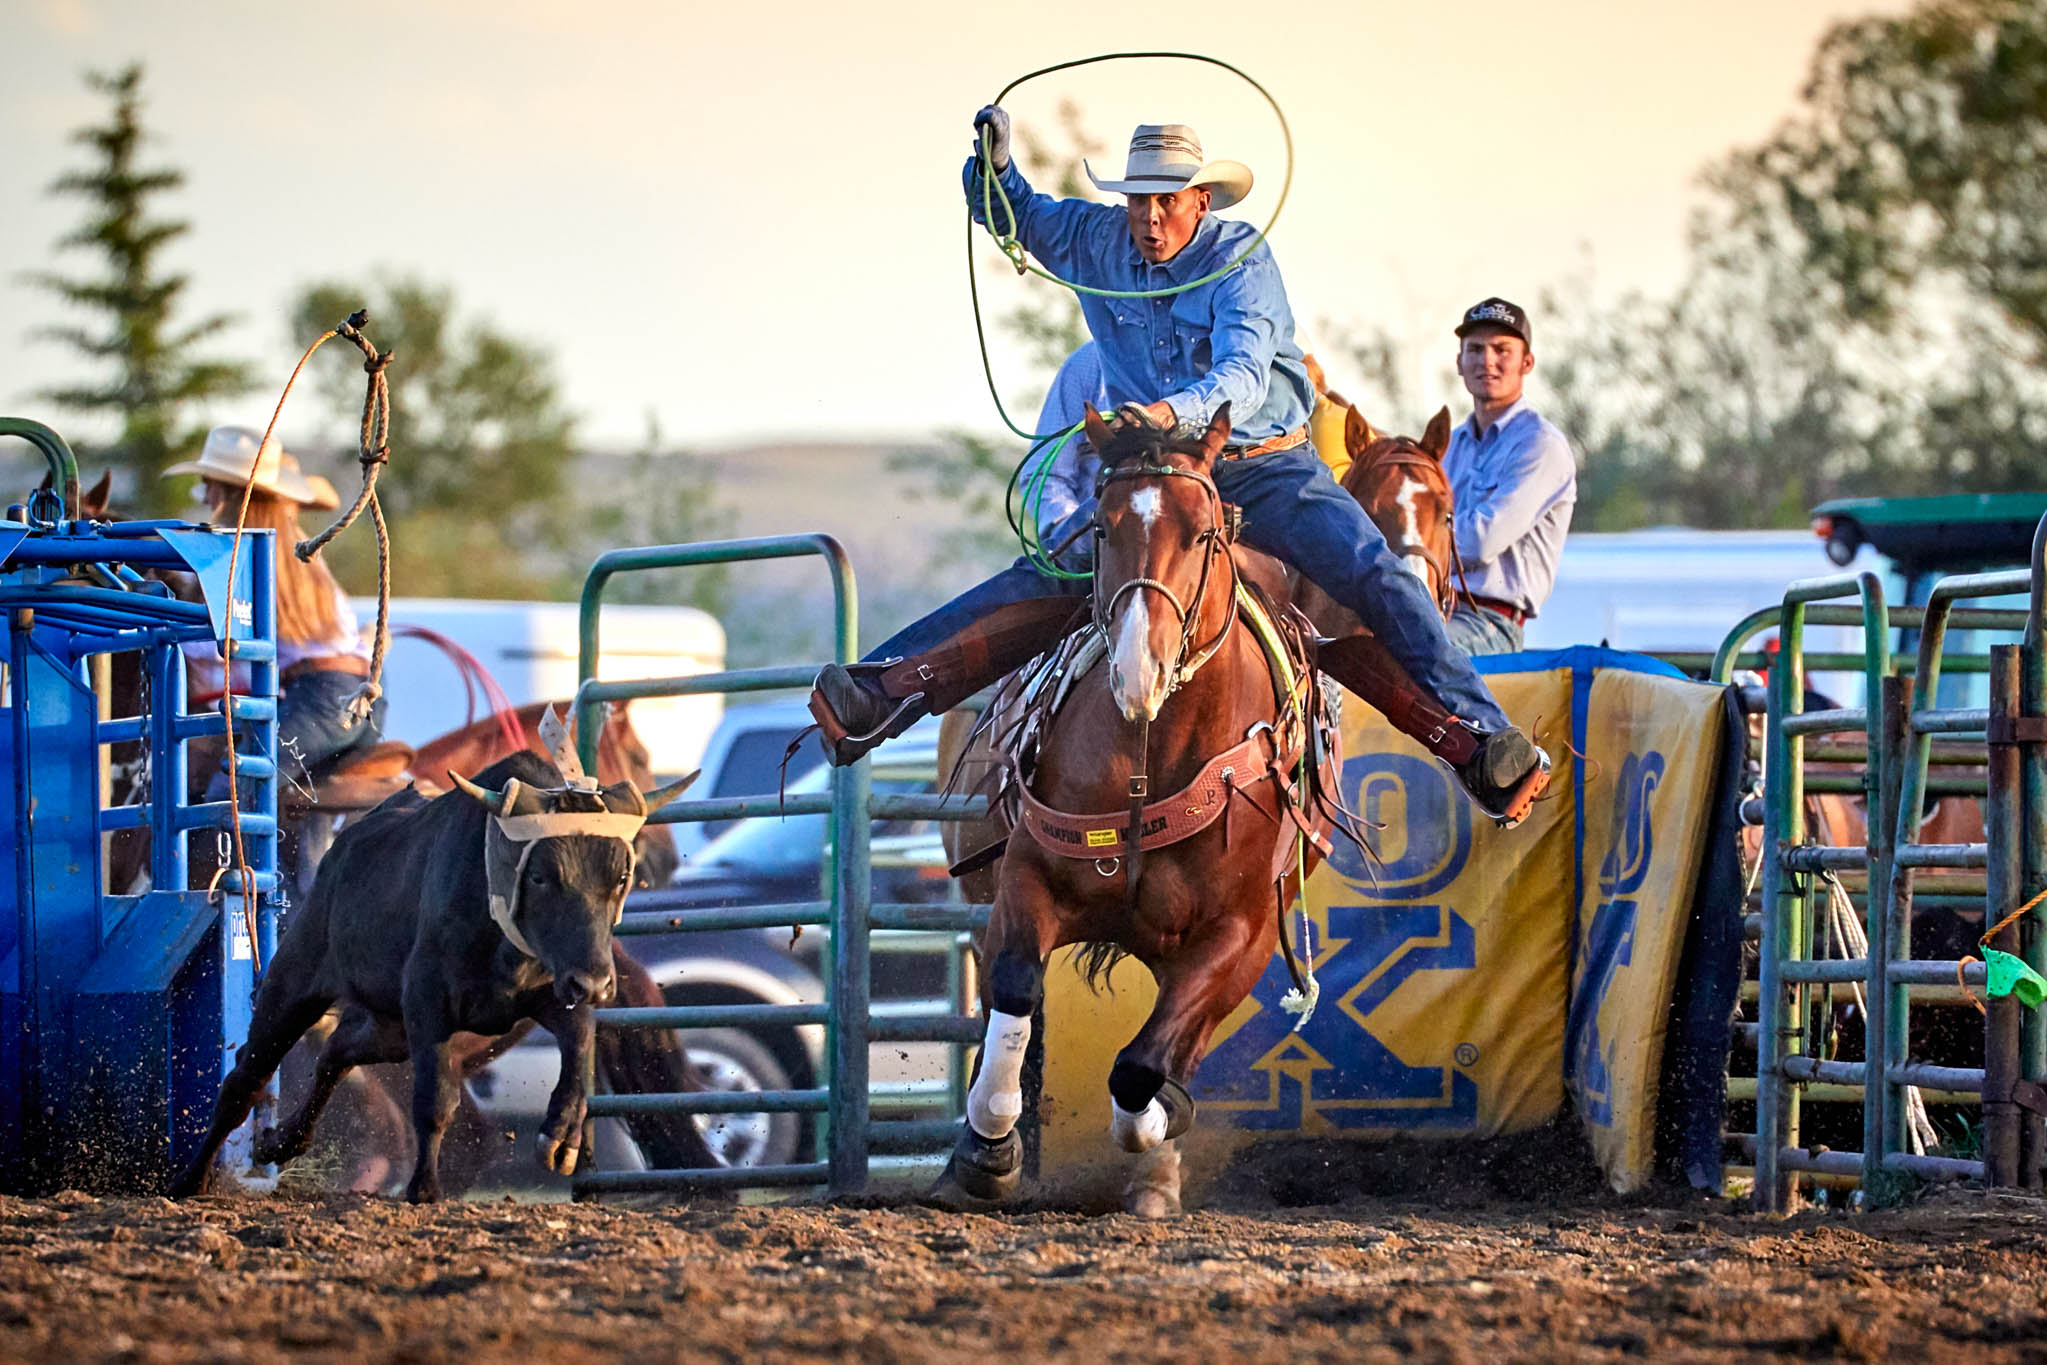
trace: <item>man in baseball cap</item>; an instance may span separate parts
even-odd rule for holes
[[[1523,385],[1534,367],[1531,326],[1524,309],[1504,299],[1492,296],[1468,308],[1456,328],[1458,372],[1473,400],[1472,416],[1454,431],[1443,464],[1452,486],[1454,542],[1464,573],[1455,609],[1446,629],[1451,641],[1472,655],[1519,650],[1526,622],[1537,615],[1552,589],[1576,497],[1574,456],[1564,435],[1526,404]]]

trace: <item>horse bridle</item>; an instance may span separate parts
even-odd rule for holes
[[[1168,694],[1190,678],[1221,647],[1236,618],[1235,562],[1229,551],[1233,523],[1212,478],[1205,472],[1147,460],[1104,465],[1096,478],[1093,536],[1096,542],[1095,562],[1099,566],[1108,531],[1102,520],[1101,495],[1110,483],[1144,479],[1185,478],[1196,481],[1206,492],[1214,517],[1211,525],[1195,536],[1203,548],[1201,568],[1190,606],[1181,602],[1171,586],[1156,578],[1138,577],[1123,581],[1103,602],[1101,573],[1096,572],[1091,583],[1092,625],[1106,637],[1112,617],[1126,596],[1143,589],[1162,597],[1174,613],[1182,632]],[[1194,641],[1214,562],[1219,555],[1229,566],[1233,585],[1221,627],[1205,642],[1197,646]]]

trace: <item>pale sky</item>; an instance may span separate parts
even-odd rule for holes
[[[1378,320],[1406,335],[1441,327],[1445,372],[1456,312],[1489,293],[1524,301],[1591,261],[1601,293],[1673,283],[1699,167],[1728,148],[1763,137],[1792,107],[1815,41],[1833,19],[1899,4],[1756,0],[1687,5],[1592,0],[1438,5],[1301,1],[1268,9],[1204,0],[1142,10],[1095,3],[694,4],[437,0],[329,5],[9,0],[0,5],[0,167],[0,404],[28,416],[52,416],[29,393],[75,373],[65,352],[28,336],[63,315],[20,275],[57,265],[51,243],[77,221],[79,206],[41,193],[62,168],[83,163],[65,133],[102,112],[79,72],[145,60],[152,157],[187,170],[188,186],[158,206],[195,225],[171,260],[194,275],[188,308],[245,315],[220,348],[258,360],[271,396],[306,339],[285,335],[286,302],[301,283],[390,267],[453,285],[465,307],[550,346],[588,443],[630,442],[652,409],[671,438],[703,447],[787,435],[896,436],[995,424],[975,355],[963,273],[959,173],[975,109],[1029,68],[1116,48],[1184,47],[1227,58],[1267,84],[1288,112],[1297,152],[1293,191],[1272,243],[1302,322]],[[1261,100],[1225,73],[1177,62],[1105,64],[1032,82],[1009,101],[1016,120],[1050,126],[1060,97],[1079,101],[1114,173],[1134,122],[1192,122],[1210,154],[1249,162],[1259,186],[1232,215],[1263,222],[1284,171],[1279,131]],[[983,274],[992,311],[1045,284]],[[273,397],[254,396],[206,417],[262,425]],[[341,442],[297,399],[284,431]],[[997,353],[1012,393],[1029,385],[1014,356]]]

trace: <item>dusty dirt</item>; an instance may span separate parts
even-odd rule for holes
[[[1844,1358],[2047,1360],[2047,1204],[2012,1196],[1947,1191],[1906,1210],[1759,1219],[1735,1208],[1624,1203],[1574,1185],[1542,1203],[1504,1201],[1497,1186],[1526,1177],[1508,1161],[1447,1185],[1449,1164],[1382,1163],[1362,1181],[1340,1152],[1317,1149],[1241,1168],[1215,1187],[1208,1207],[1169,1224],[1053,1207],[989,1217],[888,1204],[635,1208],[477,1201],[423,1209],[363,1196],[161,1199],[0,1199],[0,1359],[14,1361],[522,1362],[725,1360],[1215,1360],[1747,1359],[1782,1354]],[[1319,1204],[1330,1186],[1380,1191]],[[1404,1194],[1389,1193],[1401,1164],[1416,1178]]]

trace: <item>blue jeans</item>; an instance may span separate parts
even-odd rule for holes
[[[1464,652],[1452,646],[1425,586],[1389,550],[1382,535],[1353,497],[1341,489],[1309,445],[1289,451],[1218,463],[1213,473],[1222,499],[1244,509],[1243,542],[1300,570],[1384,641],[1415,683],[1448,710],[1488,733],[1511,725]],[[869,661],[925,653],[996,608],[1033,597],[1087,594],[1089,581],[1052,579],[1022,559],[899,632],[867,655]],[[1044,538],[1051,548],[1073,537],[1060,562],[1062,569],[1086,569],[1092,560],[1092,538],[1080,530],[1094,517],[1094,501],[1089,498]]]
[[[309,772],[340,755],[371,746],[381,738],[386,708],[383,698],[378,699],[367,722],[351,722],[345,709],[365,680],[350,673],[328,670],[303,673],[282,684],[279,699],[277,733],[279,775],[288,784],[310,787]],[[228,786],[225,765],[209,782],[206,799],[212,801],[226,800]]]
[[[1481,607],[1477,608],[1460,603],[1446,625],[1446,633],[1451,642],[1470,656],[1518,652],[1523,646],[1523,628],[1504,616]]]

